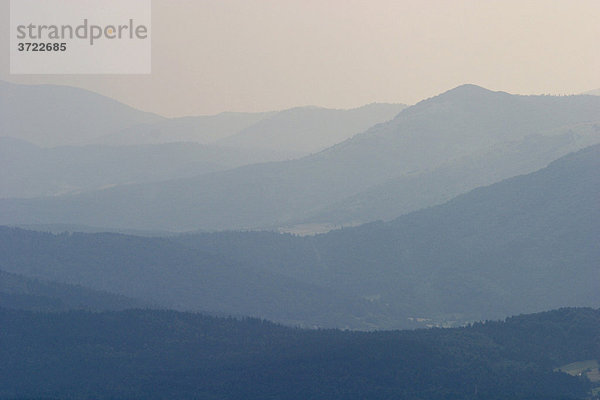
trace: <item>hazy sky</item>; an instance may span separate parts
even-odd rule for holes
[[[216,113],[223,111],[256,111],[282,109],[302,105],[348,108],[372,102],[399,102],[411,104],[464,83],[474,83],[491,89],[526,94],[570,94],[600,88],[600,0],[363,0],[153,0],[152,51],[152,75],[123,75],[37,76],[9,75],[8,44],[8,0],[0,0],[0,16],[3,29],[0,38],[3,51],[0,79],[24,83],[57,83],[83,87],[120,100],[137,108],[169,116]]]

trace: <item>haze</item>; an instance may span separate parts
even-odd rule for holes
[[[247,1],[243,0],[215,1],[153,0],[153,62],[151,75],[45,76],[9,75],[9,57],[1,59],[0,79],[20,83],[50,83],[82,87],[112,97],[139,109],[169,116],[212,114],[224,111],[255,111],[278,110],[301,105],[314,105],[336,108],[349,108],[373,102],[413,103],[464,83],[474,83],[490,89],[525,94],[573,94],[600,87],[600,54],[597,50],[597,41],[600,36],[600,1],[584,1],[404,1],[385,0],[369,1]],[[3,26],[8,26],[8,0],[1,0],[0,11]],[[7,31],[2,29],[0,40],[3,49],[8,47]]]
[[[9,75],[7,56],[0,61],[0,399],[291,400],[324,399],[600,400],[600,173],[600,54],[598,50],[600,1],[426,0],[153,0],[153,73],[145,75]],[[90,4],[112,13],[111,5],[126,7],[124,0],[59,0],[67,8],[35,9],[45,19],[55,20]],[[87,60],[74,51],[64,64],[148,61],[133,50],[120,53],[112,48]],[[7,24],[7,0],[0,0],[0,20]],[[49,65],[48,53],[33,55]],[[0,47],[7,42],[7,31],[0,33]],[[27,9],[26,21],[37,18]]]

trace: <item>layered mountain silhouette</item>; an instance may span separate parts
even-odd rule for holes
[[[516,96],[501,92],[494,92],[472,85],[464,85],[403,110],[392,121],[378,125],[322,152],[296,160],[252,165],[192,178],[118,187],[76,195],[24,200],[0,200],[0,224],[68,223],[115,228],[182,231],[263,228],[275,228],[303,221],[331,223],[365,222],[374,207],[364,206],[365,215],[352,215],[340,221],[336,215],[328,215],[327,210],[352,201],[362,193],[382,190],[400,204],[395,212],[388,209],[382,217],[388,218],[436,204],[477,186],[489,184],[514,175],[530,172],[559,156],[600,140],[600,98],[593,96]],[[411,183],[411,176],[429,176],[423,187]],[[487,155],[494,161],[494,168],[480,168]],[[449,182],[438,186],[437,181]],[[465,172],[469,174],[463,183]]]
[[[523,140],[501,143],[492,147],[487,151],[454,160],[434,169],[393,178],[359,193],[327,206],[310,217],[288,222],[291,231],[306,229],[324,229],[342,226],[351,226],[377,220],[391,220],[402,214],[444,202],[459,194],[483,185],[510,177],[535,171],[545,166],[550,162],[568,153],[599,142],[600,126],[586,125],[571,129],[565,133],[551,136],[535,135],[527,136]]]
[[[283,158],[293,158],[292,154],[256,149],[250,150],[204,145],[193,143],[170,143],[151,145],[111,146],[103,145],[63,146],[48,148],[40,147],[25,141],[8,137],[0,137],[0,198],[27,198],[85,192],[125,184],[160,181],[179,178],[189,178],[208,173],[225,170],[245,165],[268,161],[277,161]]]
[[[559,159],[540,171],[506,180],[490,186],[476,189],[441,205],[412,213],[387,223],[373,223],[354,228],[348,228],[313,237],[297,237],[267,233],[229,232],[183,236],[179,238],[192,247],[228,255],[247,266],[256,265],[309,282],[325,285],[336,292],[349,292],[386,306],[402,315],[413,315],[450,320],[455,317],[461,319],[476,319],[542,310],[567,305],[586,305],[599,307],[600,300],[597,289],[600,254],[596,239],[600,233],[600,177],[597,173],[600,163],[600,145],[595,145]]]
[[[22,85],[0,81],[0,136],[7,136],[28,141],[41,146],[54,146],[71,144],[86,144],[101,136],[142,123],[152,123],[164,120],[161,116],[140,111],[109,98],[86,90],[72,87],[52,85]]]
[[[164,238],[148,238],[107,233],[90,234],[78,233],[57,235],[10,228],[0,228],[0,264],[5,271],[38,279],[75,285],[138,299],[146,303],[173,309],[201,311],[228,315],[265,317],[292,325],[315,326],[334,326],[365,329],[373,326],[373,320],[382,321],[386,319],[384,308],[347,293],[333,293],[323,286],[312,284],[261,268],[247,268],[223,255],[196,250]]]
[[[600,306],[597,288],[600,254],[596,239],[600,234],[600,210],[597,203],[600,193],[600,144],[561,158],[542,170],[471,191],[442,205],[415,212],[386,223],[373,223],[314,236],[303,237],[267,232],[226,232],[207,234],[191,234],[168,238],[149,238],[112,234],[52,234],[5,228],[0,231],[1,265],[4,271],[103,290],[178,309],[238,313],[306,326],[369,328],[411,327],[420,324],[443,325],[565,306]]]
[[[192,177],[251,164],[294,159],[323,149],[346,139],[378,123],[390,120],[406,106],[391,104],[374,104],[350,110],[335,110],[313,107],[303,107],[278,112],[248,113],[227,112],[216,115],[167,118],[140,112],[113,100],[85,90],[53,85],[22,85],[0,82],[0,197],[26,198],[70,194],[101,189],[119,185],[151,182]]]
[[[158,122],[141,124],[115,132],[111,132],[95,140],[100,144],[117,145],[157,144],[179,142],[189,142],[203,144],[209,144],[236,134],[245,129],[277,113],[275,112],[253,113],[229,112],[225,112],[215,115],[182,117],[166,119]]]
[[[386,122],[394,118],[406,106],[399,104],[374,103],[358,108],[347,110],[339,110],[314,107],[300,107],[282,111],[270,116],[230,137],[220,140],[218,144],[237,148],[256,149],[264,148],[282,151],[294,151],[305,154],[314,153],[341,142],[368,129],[374,125]]]
[[[293,154],[300,156],[319,151],[338,143],[375,125],[392,119],[406,106],[399,104],[372,104],[347,110],[316,107],[299,107],[287,110],[259,113],[242,113],[228,112],[210,116],[174,118],[155,123],[143,124],[98,139],[101,143],[114,145],[133,144],[155,144],[175,142],[190,142],[261,151],[269,150],[274,153]]]
[[[372,104],[354,109],[342,110],[313,107],[300,107],[288,110],[250,113],[238,112],[225,112],[213,115],[167,118],[154,114],[140,111],[107,97],[79,88],[55,85],[24,85],[0,81],[0,137],[4,136],[24,140],[43,147],[98,144],[114,146],[187,142],[203,144],[218,144],[224,147],[230,147],[276,151],[288,154],[304,155],[321,150],[363,131],[376,124],[390,120],[406,106],[401,104]]]

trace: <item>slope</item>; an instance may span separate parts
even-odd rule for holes
[[[189,179],[142,185],[131,185],[73,196],[17,201],[0,201],[0,224],[63,223],[120,228],[131,228],[151,230],[215,230],[280,226],[289,221],[308,217],[327,206],[400,176],[434,170],[460,158],[487,151],[493,146],[510,141],[518,141],[529,135],[549,135],[564,134],[571,127],[583,124],[591,126],[600,119],[600,98],[593,96],[552,97],[548,96],[515,96],[500,92],[491,92],[482,88],[466,85],[403,110],[394,120],[374,127],[344,142],[317,154],[297,160],[249,166]],[[490,170],[482,170],[481,184],[494,183],[494,175],[484,174]]]
[[[250,126],[274,114],[274,112],[255,113],[225,112],[215,115],[182,117],[168,119],[152,123],[139,124],[98,138],[97,142],[101,144],[116,145],[156,144],[178,142],[191,142],[203,144],[208,144],[233,135]]]
[[[387,104],[371,104],[359,108],[347,110],[329,109],[317,107],[299,107],[287,110],[258,113],[246,113],[226,112],[215,115],[175,118],[150,124],[143,124],[100,138],[101,143],[114,145],[151,143],[155,144],[181,141],[205,144],[217,144],[222,146],[263,151],[267,149],[276,154],[295,154],[299,156],[319,151],[338,143],[377,124],[390,120],[403,109],[405,105]]]
[[[600,125],[591,124],[569,129],[565,133],[549,136],[535,135],[527,136],[523,140],[501,143],[481,152],[453,160],[436,169],[404,175],[390,180],[328,206],[308,218],[289,222],[289,226],[281,229],[293,232],[300,230],[323,229],[339,226],[351,226],[377,220],[390,220],[407,213],[442,203],[460,194],[482,186],[518,175],[533,172],[544,167],[549,163],[565,155],[591,145],[600,143]]]
[[[95,190],[118,185],[149,182],[192,177],[254,163],[279,160],[278,156],[271,151],[245,150],[190,143],[172,143],[156,145],[118,146],[90,145],[43,148],[21,140],[0,136],[0,198],[18,197],[25,198],[57,195]]]
[[[0,270],[0,302],[3,308],[38,311],[62,311],[78,309],[82,310],[111,311],[146,307],[150,305],[133,299],[105,292],[97,291],[78,286],[29,278],[20,275],[8,273]]]
[[[590,382],[552,369],[573,361],[600,358],[600,311],[590,309],[562,309],[555,311],[511,318],[503,322],[489,322],[466,328],[364,333],[332,330],[307,331],[280,327],[266,321],[224,319],[165,311],[133,311],[102,313],[78,312],[47,314],[0,310],[1,331],[0,372],[5,379],[0,381],[0,398],[51,398],[238,399],[429,399],[433,400],[450,399],[584,399],[590,395]]]
[[[561,158],[542,170],[471,191],[442,205],[409,214],[387,223],[373,223],[310,237],[296,237],[286,234],[243,232],[185,235],[173,239],[193,248],[224,254],[249,267],[258,266],[308,282],[318,282],[336,292],[353,294],[368,299],[373,303],[389,306],[402,327],[402,316],[411,315],[416,318],[430,319],[432,325],[502,316],[564,306],[600,306],[597,284],[600,280],[600,249],[596,240],[600,235],[600,210],[597,205],[600,194],[600,144]]]
[[[399,104],[381,104],[375,103],[357,108],[348,110],[313,107],[300,107],[282,111],[244,129],[237,134],[221,140],[217,143],[227,146],[255,149],[266,148],[281,151],[296,151],[305,154],[314,153],[341,142],[353,136],[366,130],[374,125],[388,121],[395,117],[406,106]]]
[[[345,326],[359,328],[452,325],[468,321],[564,306],[600,306],[597,288],[600,254],[596,239],[600,234],[599,188],[600,146],[596,145],[562,158],[539,171],[467,193],[443,205],[416,212],[387,223],[374,223],[312,237],[302,237],[266,232],[225,232],[210,234],[191,234],[163,239],[107,234],[52,235],[5,228],[0,231],[1,266],[7,271],[106,290],[177,308],[247,314],[310,326]]]
[[[213,312],[223,314],[258,316],[295,325],[316,326],[334,326],[366,329],[372,327],[371,320],[384,321],[388,319],[386,308],[347,294],[333,293],[317,284],[310,284],[260,268],[248,268],[225,257],[190,249],[166,239],[141,237],[104,233],[93,234],[75,233],[52,234],[0,227],[0,266],[5,271],[30,277],[78,285],[140,299],[145,302],[175,309]]]
[[[109,98],[86,90],[72,87],[52,85],[22,85],[0,81],[0,136],[8,136],[29,141],[42,146],[54,146],[72,144],[85,144],[102,135],[142,123],[158,122],[165,119],[157,115],[140,111]]]

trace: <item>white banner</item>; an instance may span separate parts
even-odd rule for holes
[[[10,0],[10,74],[147,74],[151,72],[151,0]]]

